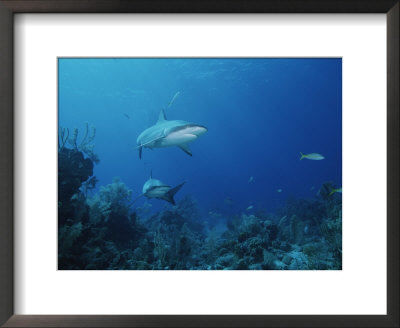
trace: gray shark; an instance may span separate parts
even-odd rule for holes
[[[159,180],[152,178],[152,173],[150,173],[150,177],[145,183],[142,190],[142,194],[148,198],[155,198],[165,200],[169,202],[175,206],[174,196],[185,183],[184,182],[177,186],[173,188],[165,184]]]
[[[167,120],[164,111],[161,109],[157,123],[143,131],[137,138],[137,144],[139,151],[139,158],[141,158],[142,150],[143,147],[152,149],[173,146],[177,146],[192,157],[192,153],[188,145],[188,143],[193,141],[202,135],[207,132],[207,128],[203,126],[181,120]]]

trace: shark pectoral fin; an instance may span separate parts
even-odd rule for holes
[[[155,138],[145,143],[141,144],[141,147],[143,147],[154,142],[159,140],[165,137],[163,136],[165,135],[161,135],[161,136]]]
[[[177,146],[180,148],[186,153],[191,156],[192,156],[192,153],[188,145],[189,144],[184,144]]]
[[[174,205],[176,205],[174,198],[174,196],[180,189],[185,183],[186,182],[184,182],[179,185],[171,189],[164,195],[164,199]]]
[[[143,196],[145,195],[143,194],[141,194],[133,200],[129,205],[128,203],[128,207],[130,207],[139,199]]]
[[[164,138],[164,135],[160,136],[138,146],[139,154],[139,158],[141,159],[142,152],[142,148],[154,142],[163,138]],[[149,148],[151,148],[150,146]]]

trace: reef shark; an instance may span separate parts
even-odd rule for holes
[[[174,196],[185,183],[184,182],[173,188],[165,184],[159,180],[152,178],[152,171],[150,177],[145,183],[142,190],[142,195],[148,198],[155,198],[165,200],[169,202],[175,206]]]
[[[157,123],[143,131],[137,138],[137,144],[139,152],[139,158],[141,158],[142,148],[144,147],[152,149],[173,146],[177,146],[192,157],[192,153],[188,145],[188,143],[193,141],[202,135],[207,132],[207,128],[201,125],[191,123],[181,120],[167,120],[163,109],[162,111],[161,109]]]

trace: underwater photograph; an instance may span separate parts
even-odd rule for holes
[[[58,64],[58,270],[342,270],[342,58],[66,58],[60,57]]]

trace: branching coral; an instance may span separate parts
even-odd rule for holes
[[[98,164],[100,160],[99,159],[98,155],[94,153],[94,146],[93,142],[95,138],[96,134],[96,130],[94,126],[89,127],[89,124],[86,122],[85,128],[86,127],[84,136],[80,143],[78,143],[78,129],[76,128],[73,129],[72,136],[73,137],[69,138],[69,129],[60,126],[59,131],[59,144],[58,148],[59,152],[64,148],[67,142],[71,145],[73,150],[79,151],[87,155],[87,157],[93,161],[94,163]]]
[[[243,214],[242,217],[242,222],[239,230],[243,233],[251,234],[255,235],[259,233],[260,232],[262,228],[260,220],[254,215],[249,215]]]
[[[188,195],[178,201],[180,202],[175,206],[173,210],[179,215],[183,217],[187,220],[190,221],[194,221],[199,216],[198,211],[198,205],[196,201],[191,197]]]
[[[290,235],[289,239],[292,243],[301,244],[302,244],[304,236],[304,231],[305,225],[303,221],[300,221],[296,215],[292,215],[290,219]]]
[[[159,229],[154,233],[154,248],[156,255],[158,258],[160,267],[163,268],[166,264],[166,260],[168,249],[168,247],[164,238],[161,232],[161,228],[157,228]]]
[[[68,128],[64,128],[60,126],[59,131],[59,142],[58,151],[60,151],[64,148],[65,144],[67,141],[69,137],[69,130]]]
[[[120,181],[119,177],[115,177],[112,184],[109,184],[101,187],[98,194],[88,199],[87,201],[90,208],[90,216],[92,223],[96,224],[102,222],[107,222],[111,213],[114,213],[120,216],[124,216],[128,217],[129,211],[129,206],[131,199],[132,194],[132,190],[128,189],[124,183]]]
[[[214,261],[217,257],[218,245],[218,234],[216,230],[217,229],[211,229],[208,234],[208,237],[206,238],[204,246],[207,252],[206,253],[206,260],[210,262],[210,261]]]
[[[77,239],[78,239],[82,232],[83,226],[81,222],[76,223],[71,226],[67,226],[67,225],[61,227],[59,231],[59,248],[63,250],[64,251],[68,251],[74,244]]]

